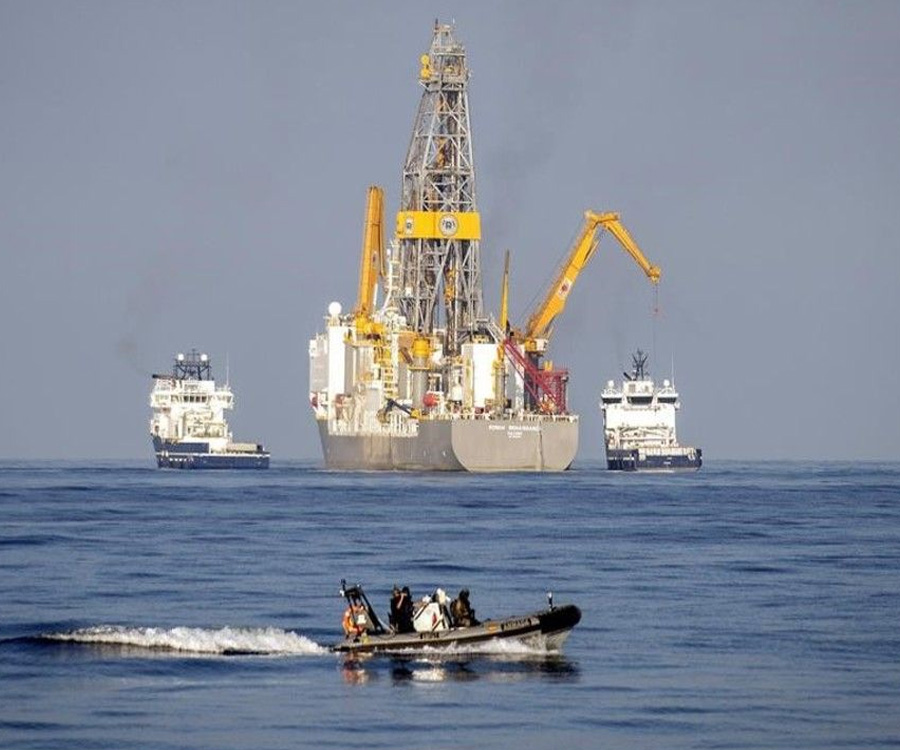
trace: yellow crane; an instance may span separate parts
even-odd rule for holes
[[[568,296],[578,277],[594,253],[599,243],[598,230],[606,229],[613,235],[641,268],[653,284],[658,284],[661,274],[660,268],[649,262],[620,220],[618,213],[596,213],[589,210],[584,213],[584,221],[580,232],[562,268],[541,303],[528,320],[524,333],[526,350],[533,352],[542,350],[551,334],[554,321],[564,309]]]
[[[365,221],[360,265],[357,301],[354,311],[358,329],[365,328],[370,323],[376,302],[375,298],[378,280],[382,276],[384,249],[383,189],[377,186],[371,186],[368,190]]]

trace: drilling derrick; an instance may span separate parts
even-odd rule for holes
[[[415,332],[427,336],[442,328],[446,330],[444,344],[446,353],[457,353],[461,344],[473,335],[482,316],[482,285],[479,248],[480,218],[476,207],[474,166],[467,95],[468,71],[464,47],[454,39],[452,26],[435,23],[430,50],[421,57],[420,82],[424,89],[419,105],[404,167],[400,210],[397,216],[396,234],[399,247],[399,287],[396,298],[399,309]]]

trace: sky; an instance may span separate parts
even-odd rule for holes
[[[228,373],[237,397],[231,423],[236,439],[264,441],[277,459],[317,459],[321,452],[308,400],[308,347],[332,299],[353,306],[367,186],[384,186],[388,218],[397,210],[402,167],[419,98],[418,58],[429,47],[434,19],[455,23],[472,71],[469,89],[486,306],[497,311],[504,251],[511,250],[511,313],[522,322],[578,233],[584,210],[617,211],[647,257],[664,271],[658,293],[608,234],[574,288],[551,341],[553,363],[570,371],[570,404],[582,417],[578,461],[603,458],[599,394],[607,379],[620,379],[637,347],[650,352],[653,375],[674,378],[682,397],[678,436],[714,459],[897,459],[900,454],[900,300],[900,3],[811,1],[559,2],[151,2],[0,0],[0,459],[153,459],[148,430],[151,372],[169,372],[174,354],[194,348],[209,354],[217,375]]]

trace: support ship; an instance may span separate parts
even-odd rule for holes
[[[326,467],[335,469],[374,470],[563,471],[572,464],[578,445],[578,416],[569,412],[566,402],[567,370],[555,370],[522,340],[511,336],[504,305],[499,321],[483,312],[480,255],[481,223],[476,204],[475,175],[467,92],[469,74],[464,47],[455,40],[452,26],[435,23],[430,50],[420,58],[419,82],[423,90],[406,158],[394,239],[385,246],[382,189],[369,189],[356,307],[346,314],[338,302],[330,303],[324,331],[310,340],[310,404],[318,426]]]
[[[213,378],[209,356],[192,350],[188,355],[180,353],[176,356],[172,374],[153,374],[154,384],[150,397],[150,403],[153,413],[150,423],[150,432],[159,468],[198,469],[268,469],[270,455],[261,444],[234,442],[224,415],[224,411],[233,409],[234,397],[229,384],[217,386]]]
[[[699,469],[702,463],[702,449],[679,445],[676,434],[676,410],[680,409],[679,394],[667,378],[658,388],[646,369],[647,355],[639,350],[632,356],[633,368],[631,375],[626,373],[619,388],[611,379],[602,392],[600,406],[603,417],[608,469],[628,471],[671,471]]]

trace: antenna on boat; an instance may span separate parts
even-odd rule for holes
[[[225,370],[226,374],[225,379],[225,385],[230,387],[230,371],[229,354],[226,350],[226,365]]]

